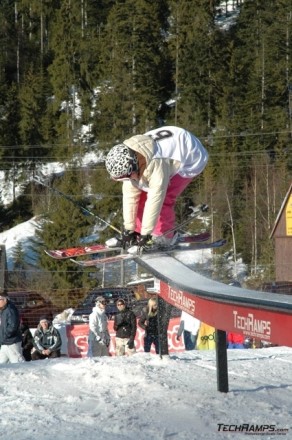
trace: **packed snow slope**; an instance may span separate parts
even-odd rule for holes
[[[64,358],[0,366],[1,376],[1,389],[0,398],[1,410],[0,425],[1,439],[6,440],[147,440],[189,440],[238,439],[247,434],[255,436],[254,429],[262,429],[257,434],[267,439],[292,438],[292,348],[274,347],[265,349],[228,350],[229,372],[229,393],[221,393],[217,391],[215,351],[195,351],[175,354],[164,360],[157,355],[141,353],[128,357],[99,358],[95,360]],[[244,431],[234,431],[236,425]]]

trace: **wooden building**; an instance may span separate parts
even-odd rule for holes
[[[281,282],[292,282],[292,182],[284,200],[275,222],[270,238],[275,239],[275,271],[276,277],[275,279],[276,283]]]

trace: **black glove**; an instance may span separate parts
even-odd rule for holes
[[[130,339],[129,340],[127,344],[129,349],[133,349],[134,347],[134,341]]]
[[[129,246],[133,246],[137,244],[137,241],[140,236],[139,232],[126,230],[122,233],[121,239],[122,247],[124,248]]]
[[[152,237],[149,233],[148,235],[141,235],[138,237],[137,238],[137,244],[140,249],[146,248],[150,246],[152,243]]]

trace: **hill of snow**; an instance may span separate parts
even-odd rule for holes
[[[292,389],[292,348],[275,347],[264,349],[250,349],[228,350],[229,370],[229,394],[217,392],[215,350],[179,353],[162,360],[155,354],[139,353],[129,357],[113,357],[92,359],[65,359],[35,361],[22,364],[1,365],[1,409],[0,428],[2,440],[68,440],[190,440],[241,439],[247,435],[276,440],[280,438],[292,439],[291,395]]]

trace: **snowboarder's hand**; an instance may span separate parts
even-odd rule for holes
[[[180,341],[180,336],[178,335],[176,335],[176,340],[179,341]]]
[[[133,246],[137,244],[138,239],[140,236],[140,234],[138,232],[134,231],[125,230],[122,235],[121,239],[122,247],[124,248],[128,246]]]

